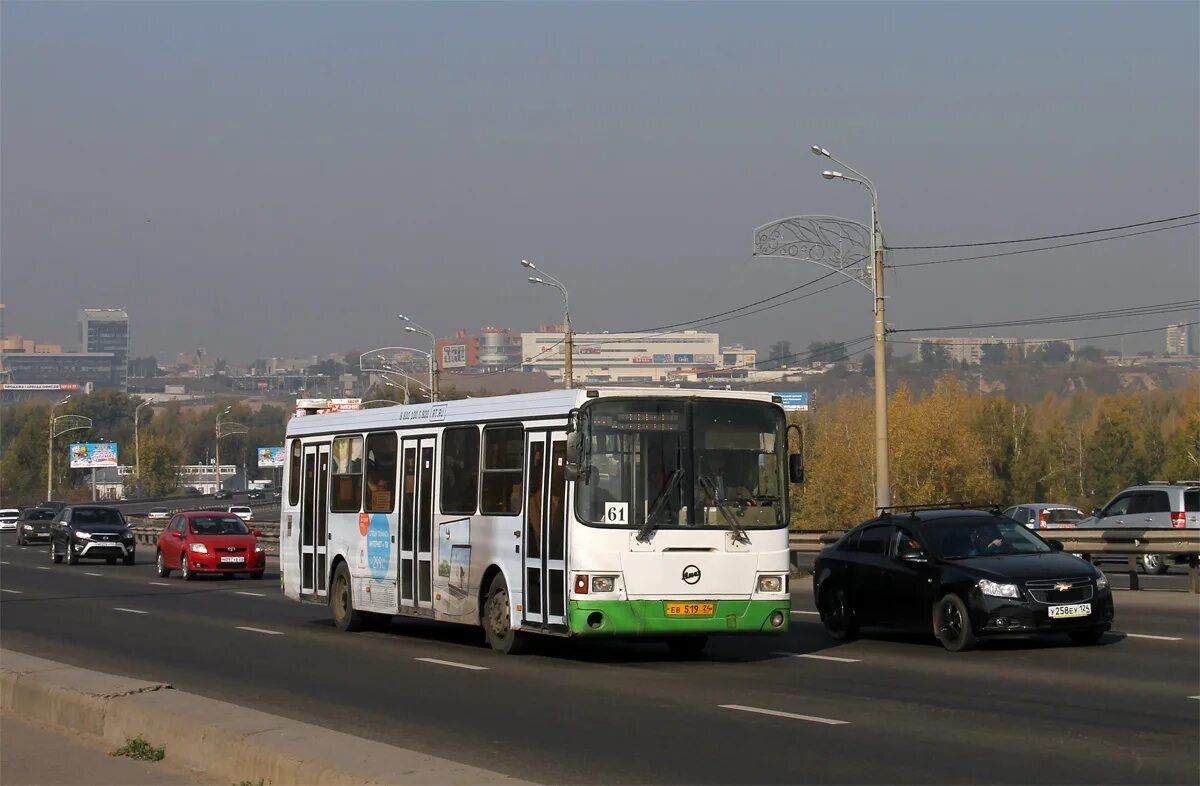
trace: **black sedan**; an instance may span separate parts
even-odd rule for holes
[[[1060,542],[1044,539],[1009,518],[981,510],[941,509],[886,513],[855,528],[821,552],[814,566],[814,589],[819,614],[828,631],[837,639],[855,638],[860,627],[877,626],[915,632],[932,632],[950,652],[971,649],[980,637],[1063,633],[1079,644],[1093,644],[1111,627],[1114,600],[1103,572],[1081,559],[1062,552]]]
[[[75,565],[82,559],[103,559],[109,564],[114,564],[120,558],[125,565],[135,565],[136,546],[134,534],[120,510],[110,507],[91,505],[68,505],[59,512],[56,520],[51,526],[50,553],[52,562],[60,563],[65,559],[68,564]]]
[[[17,544],[22,547],[26,546],[35,541],[48,541],[50,537],[50,527],[56,516],[55,510],[47,508],[36,507],[26,509],[21,512],[17,522]]]

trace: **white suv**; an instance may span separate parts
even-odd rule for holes
[[[239,505],[233,505],[228,507],[227,512],[238,516],[244,521],[248,522],[253,521],[253,512],[251,506]]]
[[[1116,495],[1101,509],[1077,523],[1076,528],[1131,529],[1200,529],[1200,481],[1179,481],[1167,482],[1153,481],[1145,484],[1128,487]],[[1147,554],[1139,558],[1146,573],[1166,574],[1172,558],[1167,555]]]

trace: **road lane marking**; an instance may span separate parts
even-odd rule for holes
[[[245,631],[265,634],[270,635],[284,635],[283,632],[260,628],[247,626],[236,626],[236,629]]]
[[[137,614],[148,614],[147,611],[133,609],[121,607],[113,607],[113,611],[114,610],[121,612]]]
[[[8,561],[0,561],[0,565],[5,565],[10,564]]]
[[[149,582],[150,585],[157,586],[173,586],[169,583],[165,582],[157,582],[151,581],[153,582]]]
[[[1198,700],[1200,700],[1200,695],[1196,695],[1198,696],[1191,696],[1187,698]]]
[[[819,612],[815,611],[802,611],[794,610],[790,612],[793,615],[810,615],[819,616]]]
[[[2,589],[0,592],[3,592],[13,594],[23,594],[23,591],[16,590],[10,589]]]
[[[848,658],[842,657],[803,653],[776,652],[775,655],[822,660],[847,663],[856,663],[861,662],[861,659]]]
[[[1144,639],[1168,641],[1181,641],[1182,637],[1176,637],[1156,635],[1128,633],[1123,633],[1122,635],[1128,637]]]
[[[740,705],[717,705],[721,708],[786,718],[820,723],[828,725],[849,725],[848,721],[839,720],[806,715],[797,714],[774,710]]]
[[[234,594],[256,597],[265,597],[265,594],[261,593],[248,592],[244,591],[235,591]]]
[[[37,569],[40,570],[50,570],[50,568],[45,566],[37,566]]]
[[[103,574],[87,572],[85,572],[84,575],[96,577],[103,577]]]
[[[441,665],[450,666],[470,670],[488,670],[488,667],[479,666],[432,658],[419,657],[414,660]]]

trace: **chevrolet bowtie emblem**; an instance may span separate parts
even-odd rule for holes
[[[1054,585],[1054,589],[1061,592],[1070,590],[1072,586],[1070,582],[1059,582]]]

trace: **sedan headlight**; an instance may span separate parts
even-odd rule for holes
[[[983,594],[996,597],[1020,598],[1020,593],[1016,584],[1000,584],[986,579],[982,579],[976,584]]]
[[[91,539],[92,536],[90,532],[82,531],[75,531],[74,536],[79,539],[85,539],[83,540]]]
[[[1107,577],[1103,572],[1099,572],[1099,575],[1095,579],[1095,585],[1097,590],[1103,590],[1107,589],[1109,585]]]
[[[207,547],[204,543],[190,543],[189,546],[189,551],[196,553],[206,554],[210,552]]]
[[[784,588],[784,580],[782,576],[776,575],[768,575],[764,576],[760,576],[758,580],[758,592],[771,593],[783,592]]]

